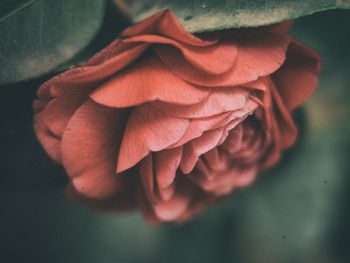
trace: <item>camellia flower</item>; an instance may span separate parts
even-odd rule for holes
[[[275,164],[279,158],[282,150],[292,146],[296,140],[297,130],[290,115],[293,110],[307,99],[315,88],[320,67],[320,58],[315,52],[296,41],[286,34],[290,21],[275,25],[252,29],[232,29],[195,35],[185,32],[171,11],[165,10],[125,30],[118,39],[87,62],[44,83],[38,90],[38,100],[34,102],[35,116],[35,131],[46,152],[57,162],[63,165],[71,181],[66,192],[69,199],[81,201],[93,207],[105,210],[119,210],[140,207],[147,222],[184,221],[209,204],[230,193],[233,189],[251,184],[258,172]]]

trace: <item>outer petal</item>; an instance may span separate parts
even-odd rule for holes
[[[77,88],[65,93],[60,96],[55,98],[49,102],[43,110],[44,118],[46,124],[52,133],[59,137],[61,137],[70,119],[79,106],[88,99],[88,94],[92,88]]]
[[[189,104],[198,103],[208,96],[209,92],[209,89],[197,87],[182,80],[173,74],[155,57],[151,56],[147,56],[118,74],[94,91],[90,96],[94,100],[99,103],[107,106],[120,108],[138,105],[145,102],[157,100],[173,103],[182,104]]]
[[[127,112],[122,110],[107,108],[89,100],[80,107],[69,122],[62,138],[62,145],[61,145],[63,164],[77,191],[87,196],[97,198],[104,198],[115,194],[120,188],[121,177],[115,174],[115,167],[117,158],[117,154],[126,120]]]
[[[290,44],[287,54],[287,58],[284,64],[276,73],[271,76],[281,97],[288,110],[293,110],[305,101],[312,93],[316,87],[320,70],[320,56],[314,51],[300,43],[294,40]]]
[[[129,28],[124,31],[121,36],[123,38],[131,37],[146,34],[155,34],[163,36],[180,41],[187,44],[195,46],[207,46],[216,42],[214,41],[204,41],[201,39],[196,37],[192,34],[185,31],[171,10],[165,10],[162,12],[160,12],[144,20],[140,23]]]
[[[230,71],[224,74],[218,75],[203,74],[203,72],[194,67],[189,63],[185,63],[179,59],[180,53],[174,50],[174,52],[163,54],[157,50],[155,50],[162,61],[166,65],[176,74],[185,80],[198,85],[209,87],[214,87],[237,86],[256,80],[261,76],[266,76],[276,71],[283,63],[285,59],[285,55],[290,38],[286,35],[265,32],[262,34],[257,34],[253,37],[242,34],[234,34],[235,39],[231,39],[230,42],[238,47],[238,53],[235,64]]]
[[[144,42],[156,44],[169,44],[167,45],[157,45],[153,46],[153,49],[156,50],[159,55],[163,55],[167,56],[168,53],[172,53],[175,47],[182,52],[182,56],[177,57],[181,62],[178,63],[185,63],[187,61],[199,69],[200,69],[209,74],[221,74],[226,72],[233,67],[237,54],[237,49],[236,45],[227,41],[222,41],[210,46],[203,47],[193,46],[181,43],[171,39],[156,35],[140,35],[124,40],[124,43],[131,43]]]
[[[148,44],[139,44],[141,45],[132,46],[127,50],[100,64],[91,66],[83,66],[69,70],[59,75],[44,83],[40,89],[44,89],[48,87],[51,87],[50,91],[53,96],[57,96],[63,93],[64,91],[73,87],[94,87],[111,76],[119,71],[128,65],[141,55],[148,47]]]
[[[160,151],[177,142],[184,134],[189,124],[189,120],[186,119],[176,118],[166,114],[147,104],[143,104],[133,110],[126,127],[120,149],[117,167],[117,172],[120,172],[133,166],[151,151],[153,152]]]

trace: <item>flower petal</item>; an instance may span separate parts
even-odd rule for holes
[[[101,81],[105,80],[122,69],[128,65],[141,55],[148,47],[148,44],[140,44],[129,49],[100,64],[92,66],[83,66],[72,69],[65,72],[55,77],[48,81],[43,84],[41,90],[47,87],[51,87],[51,94],[54,96],[59,96],[68,89],[75,87],[95,87],[102,82]]]
[[[319,72],[320,72],[320,56],[314,51],[300,43],[294,40],[290,44],[287,54],[287,59],[283,65],[276,73],[271,76],[281,97],[288,110],[293,110],[304,102],[313,92],[317,85]]]
[[[155,157],[155,169],[157,181],[159,188],[166,188],[171,184],[172,184],[175,178],[176,172],[181,160],[183,148],[182,147],[178,147],[173,149],[169,149],[162,151],[154,153]]]
[[[194,67],[189,63],[185,63],[181,60],[179,60],[180,52],[176,50],[163,56],[161,54],[157,54],[164,64],[168,66],[170,70],[183,79],[192,83],[195,84],[207,87],[217,87],[238,86],[255,80],[262,76],[266,76],[276,71],[283,63],[285,59],[285,55],[290,38],[286,35],[282,35],[268,32],[264,32],[263,34],[255,34],[254,37],[243,35],[235,35],[236,39],[231,40],[238,48],[238,52],[235,64],[226,74],[216,75],[205,74],[200,70]]]
[[[187,174],[191,172],[195,166],[198,159],[201,155],[207,152],[216,147],[222,136],[223,130],[221,127],[221,129],[217,129],[205,132],[203,135],[195,139],[184,145],[183,154],[180,164],[181,169],[184,174]]]
[[[195,46],[203,46],[212,45],[216,41],[204,41],[196,37],[192,34],[185,31],[171,10],[165,10],[158,13],[127,29],[121,34],[121,38],[125,38],[130,37],[147,34],[154,34],[163,36],[180,41],[187,44]]]
[[[117,159],[117,153],[121,140],[123,129],[125,125],[127,115],[127,111],[109,108],[99,105],[89,99],[78,109],[69,122],[67,127],[63,135],[61,147],[63,164],[74,185],[78,192],[87,196],[97,198],[104,198],[116,193],[120,188],[121,175],[116,175],[115,171],[115,167]]]
[[[82,103],[88,99],[88,94],[91,89],[77,88],[65,93],[60,96],[55,98],[49,102],[43,110],[44,114],[44,119],[46,124],[52,133],[59,137],[61,137],[70,119],[74,113]]]
[[[186,119],[176,118],[166,114],[160,111],[148,104],[144,104],[135,108],[131,114],[125,130],[120,149],[117,167],[117,172],[120,172],[133,166],[149,153],[151,151],[155,152],[165,149],[179,140],[185,132],[189,124],[189,120]]]
[[[168,55],[176,51],[175,47],[183,54],[176,58],[181,61],[177,63],[189,63],[201,70],[209,74],[223,74],[233,67],[237,54],[237,47],[233,44],[226,41],[222,41],[212,45],[203,47],[193,46],[181,43],[172,39],[156,35],[140,35],[124,40],[124,43],[146,42],[152,44],[169,44],[167,45],[154,45],[153,48],[158,55],[162,57],[162,60],[166,60]]]
[[[226,87],[228,88],[213,89],[207,98],[201,102],[193,105],[179,105],[167,103],[156,101],[151,104],[156,107],[162,111],[170,115],[183,118],[198,118],[207,117],[223,113],[237,110],[245,108],[249,92],[245,89],[237,87]]]
[[[198,103],[208,96],[209,92],[209,89],[197,87],[180,79],[174,75],[154,56],[148,56],[143,58],[134,64],[118,74],[95,90],[90,96],[95,101],[105,106],[121,108],[135,106],[150,101],[158,100],[166,102],[184,104],[189,104]]]

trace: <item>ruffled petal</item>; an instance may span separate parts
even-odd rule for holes
[[[122,110],[107,108],[89,100],[78,109],[69,122],[67,127],[63,135],[61,147],[63,164],[77,191],[86,196],[97,198],[105,198],[114,194],[120,189],[120,175],[116,175],[115,168],[118,150],[126,120],[127,112]]]
[[[173,74],[154,56],[148,56],[143,58],[134,64],[118,74],[95,90],[90,96],[95,101],[105,106],[121,108],[125,107],[129,107],[156,100],[172,103],[183,104],[188,104],[199,103],[209,95],[209,89],[197,87],[184,81]]]
[[[152,44],[169,44],[167,45],[154,45],[153,48],[158,55],[162,57],[162,60],[166,60],[167,56],[173,52],[175,47],[183,54],[177,57],[177,58],[181,64],[189,63],[199,69],[209,74],[223,74],[233,67],[237,54],[237,47],[233,44],[226,41],[221,41],[214,45],[203,47],[193,46],[181,43],[172,39],[156,35],[140,35],[124,40],[125,43],[146,42]]]
[[[276,73],[271,76],[281,97],[287,109],[291,111],[303,103],[310,97],[317,85],[318,81],[318,77],[320,70],[320,57],[316,52],[297,41],[293,40],[288,49],[286,61],[280,69]]]
[[[191,172],[195,166],[198,160],[198,157],[216,147],[221,138],[223,133],[223,128],[217,129],[205,132],[203,135],[195,139],[184,145],[183,154],[180,164],[181,169],[184,174],[187,174]]]
[[[156,107],[162,111],[170,115],[183,118],[199,118],[208,117],[226,112],[229,112],[245,108],[249,93],[249,91],[242,88],[235,87],[233,88],[227,88],[213,89],[208,97],[200,103],[192,105],[179,105],[167,103],[156,101],[151,104]]]
[[[131,114],[125,130],[122,142],[120,149],[117,167],[117,172],[120,172],[133,166],[149,153],[150,151],[154,152],[163,150],[178,141],[183,135],[189,125],[189,120],[187,119],[176,118],[166,114],[158,110],[151,105],[147,104],[144,104],[135,108]]]
[[[108,60],[100,64],[92,66],[83,66],[72,69],[65,72],[59,75],[44,83],[40,89],[44,89],[50,86],[50,91],[52,96],[59,96],[67,90],[73,87],[95,87],[102,82],[128,65],[136,59],[148,48],[149,44],[141,44],[130,48]]]
[[[163,63],[168,66],[170,70],[185,80],[195,84],[207,87],[217,87],[238,86],[255,80],[259,77],[269,75],[277,70],[283,63],[285,59],[285,55],[290,38],[288,35],[283,35],[267,32],[262,33],[264,34],[255,34],[254,37],[248,35],[240,34],[234,35],[235,39],[230,40],[232,44],[238,47],[238,52],[235,64],[226,74],[216,75],[205,74],[200,70],[188,63],[183,63],[179,58],[181,55],[180,51],[175,50],[165,56],[158,54]]]
[[[173,183],[173,182],[175,178],[176,172],[181,160],[183,150],[182,147],[178,147],[173,149],[169,149],[162,151],[154,153],[155,157],[155,169],[157,181],[159,188],[166,188]]]
[[[205,41],[201,39],[196,37],[192,34],[185,31],[171,10],[165,10],[158,13],[127,29],[121,34],[121,38],[126,38],[140,35],[151,34],[159,35],[163,36],[180,41],[187,44],[195,46],[206,46],[211,45],[217,41]]]

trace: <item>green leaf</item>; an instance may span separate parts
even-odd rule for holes
[[[252,27],[271,24],[325,10],[339,8],[350,8],[350,0],[254,0],[162,0],[115,0],[136,23],[145,18],[165,9],[169,9],[173,11],[186,30],[190,32],[199,32],[223,29],[243,27]]]
[[[74,56],[77,52],[83,48],[92,40],[99,28],[103,20],[104,12],[105,0],[1,0],[0,5],[0,63],[1,67],[0,74],[0,84],[12,83],[36,77],[51,71]]]

